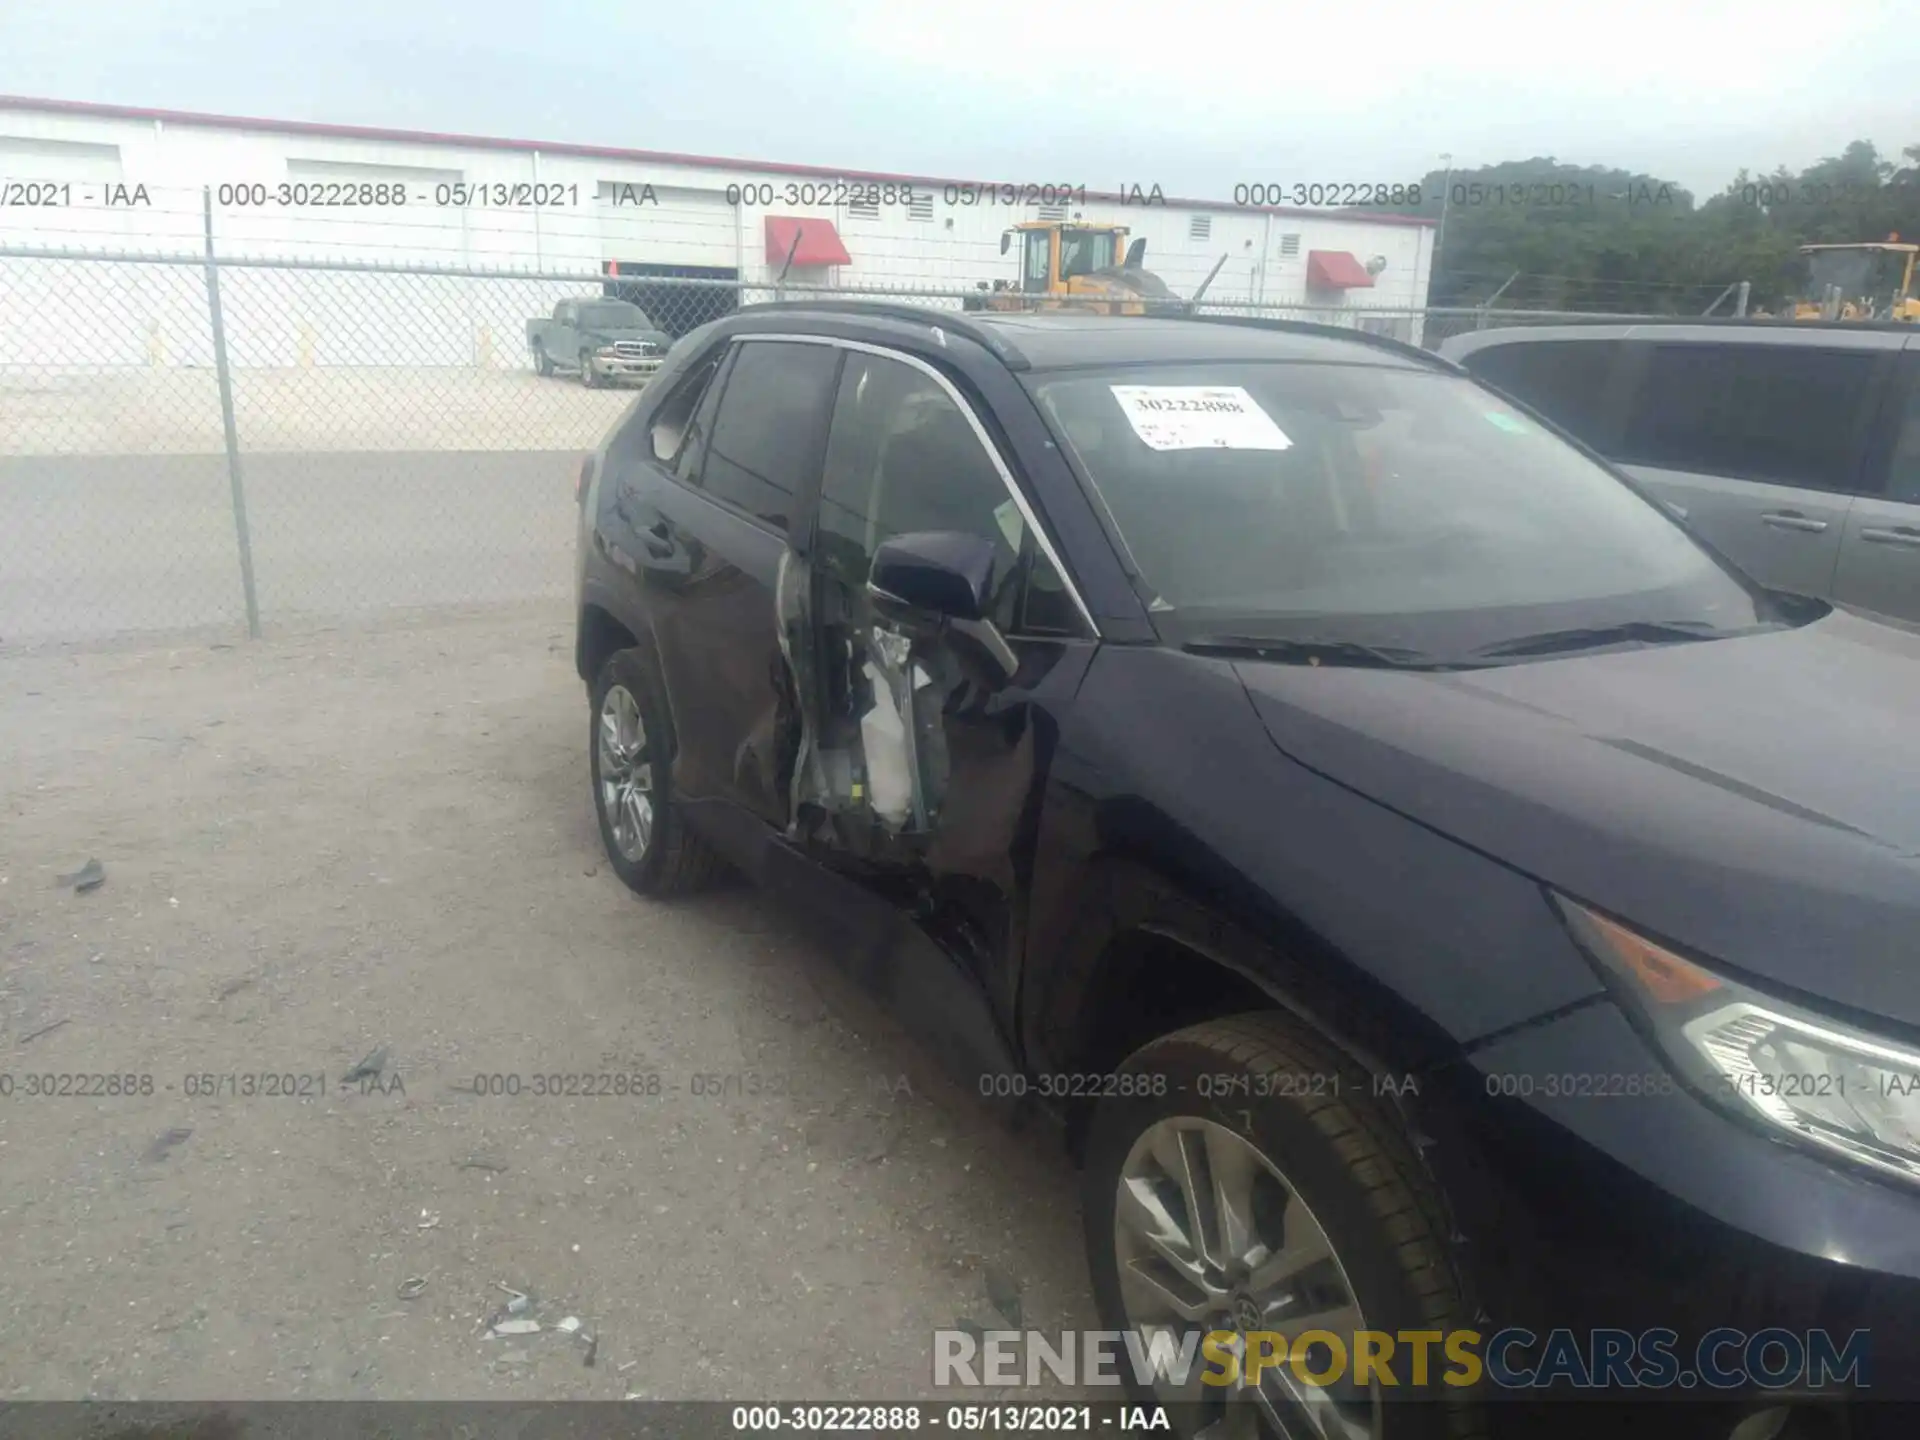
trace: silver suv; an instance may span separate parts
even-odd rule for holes
[[[1580,324],[1477,332],[1448,339],[1439,350],[1480,378],[1545,415],[1625,470],[1666,502],[1694,531],[1764,585],[1920,622],[1920,338],[1913,326],[1697,321]]]

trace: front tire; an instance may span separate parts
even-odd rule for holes
[[[629,649],[615,653],[603,664],[591,690],[589,747],[592,790],[603,845],[613,870],[629,888],[644,896],[663,897],[690,893],[708,885],[723,866],[715,853],[689,829],[671,802],[670,773],[664,739],[667,735],[662,686],[641,651]]]
[[[1471,1392],[1440,1383],[1453,1367],[1438,1344],[1428,1352],[1428,1388],[1414,1401],[1410,1354],[1386,1357],[1396,1386],[1353,1386],[1354,1332],[1453,1331],[1471,1326],[1474,1312],[1452,1257],[1445,1206],[1393,1112],[1374,1096],[1370,1075],[1288,1016],[1253,1014],[1199,1025],[1153,1041],[1121,1065],[1115,1094],[1101,1100],[1088,1132],[1083,1197],[1089,1263],[1103,1324],[1116,1331],[1165,1329],[1177,1348],[1186,1333],[1273,1331],[1293,1344],[1310,1329],[1341,1335],[1345,1359],[1338,1383],[1308,1384],[1290,1362],[1264,1370],[1257,1386],[1201,1385],[1198,1376],[1224,1372],[1197,1357],[1188,1386],[1138,1384],[1124,1355],[1119,1365],[1135,1403],[1179,1405],[1180,1422],[1199,1433],[1305,1436],[1334,1440],[1461,1440],[1485,1430]],[[1327,1377],[1338,1355],[1316,1340],[1302,1357],[1306,1373]]]
[[[579,355],[579,368],[581,381],[586,388],[591,389],[598,388],[599,383],[592,364],[591,353],[584,350]]]
[[[542,377],[551,377],[554,373],[554,364],[551,358],[544,349],[544,345],[536,341],[533,346],[533,354],[536,373]]]

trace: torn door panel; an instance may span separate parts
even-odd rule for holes
[[[883,866],[917,865],[923,858],[945,805],[950,766],[944,715],[954,696],[969,684],[946,644],[912,637],[875,619],[862,596],[837,583],[812,585],[808,561],[795,555],[784,570],[780,591],[782,640],[799,692],[804,723],[793,780],[790,836]]]

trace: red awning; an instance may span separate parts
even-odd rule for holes
[[[1308,253],[1306,284],[1313,289],[1329,289],[1372,288],[1375,280],[1351,252],[1314,250]]]
[[[769,216],[765,219],[768,263],[777,269],[786,264],[789,250],[793,249],[792,266],[797,267],[851,264],[851,259],[832,222],[826,219]],[[799,239],[798,248],[793,250],[796,235]]]

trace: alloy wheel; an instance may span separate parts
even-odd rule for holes
[[[1225,1330],[1236,1337],[1231,1348],[1244,1359],[1248,1332],[1271,1331],[1287,1337],[1289,1351],[1306,1331],[1332,1331],[1347,1348],[1366,1323],[1345,1271],[1325,1230],[1273,1160],[1236,1132],[1198,1116],[1171,1116],[1153,1124],[1134,1141],[1117,1184],[1114,1244],[1126,1321],[1150,1352],[1169,1341],[1177,1352],[1187,1335]],[[1346,1369],[1333,1384],[1308,1384],[1290,1362],[1266,1366],[1251,1385],[1243,1373],[1233,1386],[1205,1385],[1199,1377],[1214,1371],[1197,1352],[1184,1385],[1157,1378],[1156,1398],[1163,1403],[1197,1406],[1206,1417],[1197,1434],[1211,1440],[1280,1436],[1290,1440],[1370,1440],[1381,1432],[1378,1386],[1359,1389]],[[1311,1375],[1328,1375],[1333,1352],[1318,1342],[1309,1347],[1301,1368]]]
[[[599,802],[618,852],[631,863],[642,861],[652,840],[655,819],[653,780],[644,725],[636,699],[623,685],[610,685],[600,705],[598,757]]]

